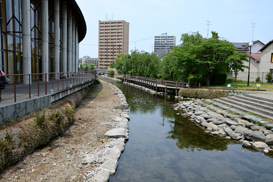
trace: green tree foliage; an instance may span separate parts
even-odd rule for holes
[[[235,46],[229,42],[224,40],[219,40],[218,33],[214,32],[211,39],[204,39],[198,32],[190,35],[188,34],[182,34],[181,41],[183,43],[175,47],[173,52],[169,53],[164,57],[161,69],[161,74],[164,79],[170,79],[180,81],[188,81],[192,79],[196,81],[200,81],[205,80],[207,85],[210,85],[211,78],[214,74],[218,72],[222,73],[226,73],[230,72],[236,64],[236,70],[243,70],[244,65],[242,61],[238,61],[238,59],[247,57],[240,54],[237,54]],[[237,55],[236,60],[233,56],[233,59],[229,57],[235,55],[233,54]],[[170,70],[167,73],[166,70]]]
[[[107,73],[109,76],[113,77],[115,72],[113,71],[115,70],[110,69],[112,70],[108,70]]]
[[[243,62],[246,61],[244,62],[249,62],[249,60],[247,59],[249,56],[249,55],[242,53],[235,52],[233,55],[229,56],[227,60],[226,61],[227,64],[229,64],[229,67],[231,70],[235,75],[235,81],[236,83],[238,73],[240,72],[238,71],[244,71],[244,67],[245,68],[249,69],[249,67],[244,65]]]
[[[272,81],[272,76],[271,72],[268,72],[266,75],[266,77],[267,83],[271,83]]]
[[[92,70],[96,69],[95,65],[92,63],[83,63],[85,64],[80,64],[80,68],[78,69],[83,70],[87,68],[91,70]]]
[[[156,54],[142,51],[140,52],[137,50],[133,51],[132,51],[130,55],[125,54],[121,54],[116,57],[114,64],[114,68],[116,68],[120,74],[130,74],[148,77],[156,78],[158,75],[158,69],[159,59]]]

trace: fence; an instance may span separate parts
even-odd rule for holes
[[[26,99],[34,97],[38,97],[44,95],[51,94],[70,88],[77,85],[82,84],[96,78],[95,74],[84,72],[60,72],[56,73],[46,73],[24,74],[11,74],[6,76],[10,81],[10,83],[6,85],[6,88],[2,90],[2,103],[15,102],[18,100]]]
[[[197,86],[196,82],[181,82],[165,80],[152,78],[147,77],[135,76],[130,75],[126,75],[125,77],[125,81],[135,81],[139,84],[152,89],[156,91],[164,89],[166,93],[167,91],[167,89],[178,90],[181,88],[196,88]]]

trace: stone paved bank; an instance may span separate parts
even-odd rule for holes
[[[110,175],[114,175],[116,171],[118,164],[118,160],[125,148],[125,144],[128,139],[129,130],[128,123],[130,118],[128,114],[129,113],[128,108],[129,107],[127,103],[124,95],[120,89],[113,85],[108,83],[115,93],[114,94],[119,96],[121,104],[121,110],[122,110],[121,114],[117,116],[113,116],[112,121],[110,122],[100,123],[103,125],[109,125],[112,129],[103,134],[110,139],[109,142],[105,143],[103,149],[98,149],[91,153],[87,153],[83,155],[82,165],[91,164],[101,164],[96,169],[87,172],[84,176],[83,181],[102,182],[108,182]]]
[[[206,132],[216,135],[224,136],[224,137],[242,142],[243,146],[256,149],[265,153],[273,153],[273,125],[269,122],[255,117],[237,110],[235,110],[226,106],[221,106],[216,104],[217,106],[213,105],[214,101],[208,100],[193,99],[189,101],[181,101],[173,106],[176,111],[177,109],[177,115],[181,115],[184,117],[190,117],[191,122],[196,122],[200,126],[207,130]]]

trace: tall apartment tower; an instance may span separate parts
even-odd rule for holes
[[[176,45],[176,37],[174,36],[160,35],[162,36],[155,36],[154,39],[154,51],[160,58],[162,55],[163,54],[169,52],[171,47],[177,46]]]
[[[128,54],[129,50],[129,23],[123,20],[113,20],[109,21],[99,21],[99,28],[98,59],[98,68],[103,69],[107,69],[111,63],[115,60],[116,56],[121,53],[125,53]]]

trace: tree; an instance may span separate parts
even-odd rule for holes
[[[80,70],[85,70],[83,69],[87,68],[91,70],[94,70],[96,68],[94,64],[92,63],[83,63],[85,64],[80,64]]]
[[[244,61],[248,62],[250,60],[246,59],[250,56],[249,55],[242,53],[235,52],[233,55],[229,56],[229,57],[226,61],[229,65],[230,68],[233,73],[234,71],[235,77],[235,83],[237,79],[238,72],[241,71],[243,72],[245,67],[246,68],[250,69],[249,68],[249,67],[244,65]]]
[[[272,81],[272,73],[270,72],[269,71],[266,75],[266,77],[267,83],[271,83]]]

